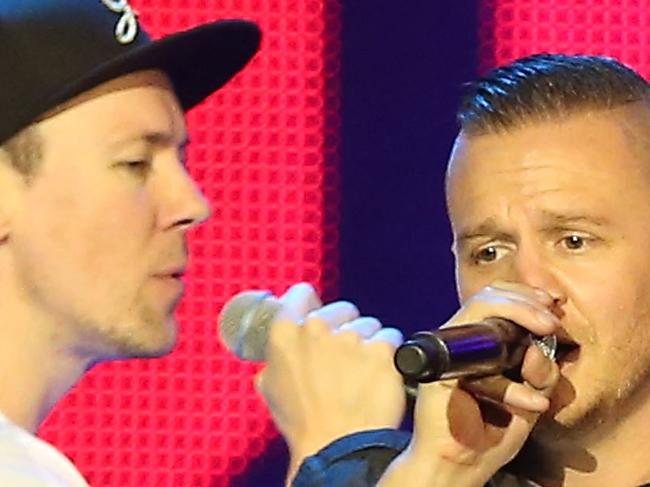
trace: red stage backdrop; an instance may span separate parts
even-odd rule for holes
[[[338,271],[337,250],[338,185],[337,181],[339,36],[340,21],[337,1],[277,0],[131,0],[142,24],[156,37],[214,19],[240,17],[257,21],[264,34],[261,50],[248,67],[234,81],[190,114],[191,146],[188,165],[213,206],[213,218],[190,236],[192,258],[187,281],[187,294],[178,314],[181,330],[179,344],[174,353],[164,359],[131,361],[102,365],[93,370],[58,407],[41,430],[41,435],[69,455],[94,487],[226,486],[232,477],[244,471],[252,458],[260,454],[276,433],[250,382],[258,366],[240,362],[225,352],[216,337],[215,318],[226,299],[244,288],[265,288],[279,293],[292,283],[306,279],[331,297],[336,288]],[[202,62],[212,63],[208,52]]]
[[[482,0],[480,8],[480,65],[483,71],[492,67],[532,53],[543,52],[560,52],[572,54],[595,54],[613,56],[646,76],[650,76],[650,0]]]

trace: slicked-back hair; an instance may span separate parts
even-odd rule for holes
[[[611,58],[599,56],[548,54],[538,54],[520,59],[496,69],[477,81],[467,85],[457,117],[461,130],[470,135],[505,132],[531,122],[558,119],[584,111],[613,109],[626,104],[650,100],[650,88],[648,82],[636,72]]]

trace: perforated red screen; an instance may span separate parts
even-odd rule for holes
[[[275,431],[262,404],[252,389],[251,378],[258,367],[240,362],[224,352],[216,337],[215,319],[226,298],[245,288],[267,288],[279,293],[293,282],[307,279],[327,295],[335,289],[338,277],[337,246],[338,185],[337,180],[338,126],[338,34],[340,27],[338,3],[306,0],[132,0],[141,22],[155,37],[214,19],[238,17],[257,20],[264,34],[261,51],[241,75],[189,115],[192,142],[188,164],[213,206],[214,217],[191,236],[192,261],[187,280],[187,294],[178,314],[182,332],[177,350],[164,359],[130,361],[101,365],[87,375],[72,393],[59,405],[41,430],[42,435],[71,457],[93,486],[226,486],[231,477],[245,470],[251,458],[260,454]]]
[[[646,76],[650,76],[650,0],[482,0],[480,16],[480,63],[483,70],[525,55],[543,51],[571,53],[602,54],[615,57]]]

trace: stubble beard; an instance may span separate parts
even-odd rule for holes
[[[79,321],[78,330],[86,336],[85,340],[95,351],[96,358],[95,362],[117,359],[142,358],[155,358],[163,356],[172,351],[177,341],[178,328],[174,313],[178,301],[174,302],[167,310],[157,310],[147,305],[145,300],[137,300],[120,316],[111,318],[103,322],[87,320]]]
[[[171,352],[177,342],[177,324],[174,314],[176,302],[168,312],[162,313],[144,305],[136,313],[136,317],[132,323],[127,323],[125,327],[126,332],[120,333],[117,326],[118,333],[112,338],[116,347],[125,358],[154,358],[164,356]]]
[[[599,382],[603,385],[597,393],[583,397],[577,397],[575,401],[551,415],[543,415],[535,430],[535,437],[553,441],[566,440],[583,445],[598,442],[612,433],[618,424],[637,407],[648,400],[650,396],[650,360],[629,364],[617,360],[619,369],[625,375],[617,374]],[[602,366],[601,373],[603,377],[607,375],[612,366]],[[630,364],[634,366],[635,370],[629,371]]]

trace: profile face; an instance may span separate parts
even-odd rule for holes
[[[556,421],[573,429],[577,435],[614,416],[611,411],[625,402],[641,403],[645,397],[650,366],[650,153],[646,136],[650,127],[648,109],[639,103],[620,109],[574,115],[559,121],[533,122],[505,133],[470,136],[460,133],[452,152],[448,176],[447,198],[454,238],[458,292],[462,302],[495,280],[513,281],[546,290],[561,303],[559,313],[565,334],[579,344],[579,349],[560,361],[562,379],[552,400],[551,413]]]
[[[5,250],[17,306],[16,312],[47,324],[62,343],[86,353],[93,359],[135,356],[152,356],[164,353],[173,346],[177,332],[173,312],[183,293],[182,276],[188,261],[186,232],[209,216],[208,206],[184,167],[184,153],[187,136],[183,112],[167,78],[158,71],[145,71],[128,75],[106,83],[76,99],[63,110],[37,123],[37,132],[43,141],[43,159],[30,184],[12,183],[10,222]]]

